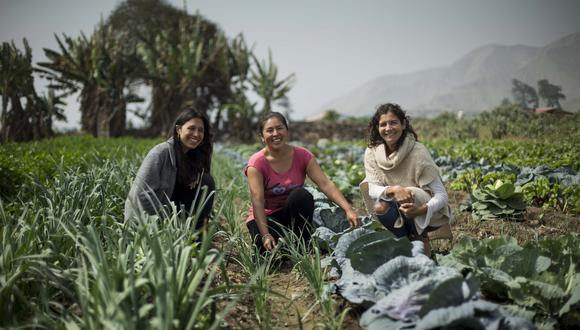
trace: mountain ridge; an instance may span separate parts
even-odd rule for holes
[[[351,116],[371,115],[378,104],[388,102],[398,103],[414,117],[430,117],[446,111],[462,111],[467,114],[475,114],[499,106],[504,97],[511,99],[512,78],[518,79],[535,88],[539,79],[548,79],[551,83],[561,86],[566,99],[561,101],[563,108],[569,111],[580,110],[580,32],[563,37],[542,47],[528,46],[519,44],[512,45],[489,44],[474,49],[447,66],[425,69],[405,74],[385,75],[374,78],[340,97],[333,99],[322,107],[321,111],[332,109],[344,115]]]

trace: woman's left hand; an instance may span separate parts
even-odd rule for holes
[[[400,203],[399,211],[408,218],[413,218],[424,214],[428,211],[426,205],[420,206],[415,206],[414,203],[402,203],[401,205]]]
[[[351,227],[358,227],[362,225],[362,221],[358,218],[357,214],[352,210],[350,210],[346,212],[346,215],[349,223]]]

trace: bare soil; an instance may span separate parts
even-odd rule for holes
[[[480,221],[472,219],[471,214],[459,211],[459,207],[469,195],[463,192],[448,191],[451,206],[454,217],[454,221],[452,225],[452,231],[454,235],[453,242],[455,243],[463,237],[468,236],[475,239],[491,238],[499,236],[510,236],[515,238],[518,242],[521,245],[529,241],[534,241],[547,236],[556,236],[568,233],[580,233],[580,216],[576,214],[566,214],[553,209],[544,210],[540,208],[532,207],[528,207],[523,221],[508,221],[504,220],[486,221]],[[442,253],[448,252],[443,249]]]

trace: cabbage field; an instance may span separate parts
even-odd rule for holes
[[[176,211],[123,222],[123,203],[144,153],[161,140],[131,139],[100,139],[84,136],[64,136],[33,143],[0,145],[0,328],[213,329],[276,329],[281,328],[362,329],[566,329],[580,326],[580,146],[572,141],[554,143],[512,140],[434,139],[426,143],[442,172],[454,213],[453,240],[433,241],[434,257],[423,256],[421,244],[392,236],[365,213],[357,186],[364,176],[362,141],[334,142],[322,140],[310,146],[322,167],[354,205],[365,225],[354,230],[347,227],[343,212],[312,186],[307,187],[315,197],[315,239],[310,247],[288,232],[273,254],[256,255],[243,221],[249,206],[249,195],[241,167],[259,145],[219,145],[215,147],[212,171],[218,188],[212,223],[203,234],[194,231],[196,220]]]

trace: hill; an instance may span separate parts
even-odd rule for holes
[[[447,67],[434,68],[401,75],[385,75],[372,80],[355,89],[349,93],[326,104],[321,110],[333,109],[342,114],[350,116],[371,115],[377,104],[387,102],[399,103],[414,117],[429,117],[445,111],[463,111],[468,114],[474,114],[497,107],[505,97],[511,98],[512,79],[516,78],[534,87],[539,79],[548,79],[551,83],[561,86],[566,97],[561,103],[564,109],[575,111],[580,110],[580,32],[560,39],[543,47],[534,47],[522,45],[487,45],[473,50]]]

